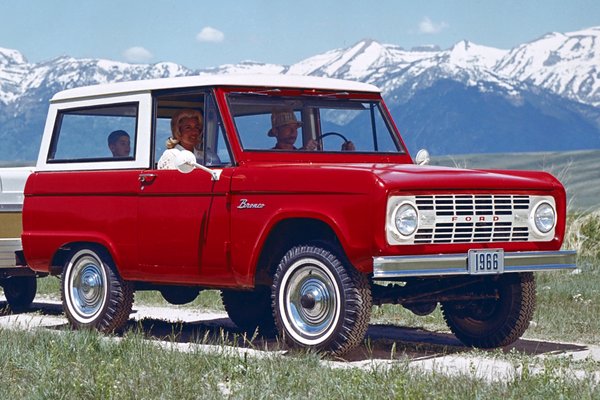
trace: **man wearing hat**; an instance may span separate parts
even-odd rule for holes
[[[280,109],[272,112],[271,119],[272,127],[268,132],[268,136],[277,138],[277,142],[273,149],[288,150],[298,150],[294,145],[296,141],[298,133],[298,128],[302,126],[302,122],[298,121],[292,109]],[[321,150],[318,142],[311,138],[301,150],[306,150],[310,151]],[[346,141],[341,148],[342,151],[355,151],[355,144],[351,141]]]
[[[268,131],[268,136],[277,138],[277,142],[273,149],[288,150],[294,150],[298,149],[294,145],[296,141],[298,133],[298,128],[302,126],[302,122],[298,121],[292,109],[282,109],[273,111],[271,118],[272,128]],[[317,150],[318,148],[317,142],[311,139],[305,146],[300,149],[304,150]]]

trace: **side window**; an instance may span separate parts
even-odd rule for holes
[[[165,144],[167,140],[171,135],[170,120],[170,115],[168,118],[160,117],[156,118],[155,123],[155,149],[154,153],[156,162],[158,161],[163,153],[166,149]]]
[[[191,151],[195,154],[198,163],[208,166],[223,166],[231,164],[231,152],[224,131],[222,122],[212,95],[201,92],[176,94],[171,93],[164,95],[159,95],[155,97],[156,107],[154,156],[156,164],[167,150],[167,140],[174,135],[171,129],[171,122],[173,118],[183,121],[191,116],[194,120],[199,113],[202,121],[202,130],[195,146]],[[181,142],[176,147],[181,148]]]
[[[137,128],[138,103],[129,103],[114,105],[93,107],[62,111],[58,113],[58,118],[47,162],[67,161],[78,162],[133,160],[135,155],[135,139]]]

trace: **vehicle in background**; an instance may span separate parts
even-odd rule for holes
[[[21,219],[23,200],[23,190],[27,178],[33,170],[33,166],[7,166],[0,168],[0,285],[3,289],[8,303],[12,310],[21,310],[27,308],[32,302],[35,296],[37,288],[36,273],[27,267],[22,256],[21,236],[22,230],[22,223]]]

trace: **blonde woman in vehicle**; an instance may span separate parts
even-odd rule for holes
[[[176,169],[177,167],[175,160],[178,152],[185,150],[192,152],[196,157],[198,163],[204,164],[203,137],[203,116],[199,111],[190,109],[183,109],[176,112],[171,119],[171,129],[172,135],[167,140],[165,144],[167,149],[162,155],[158,162],[158,169]],[[220,162],[217,155],[208,149],[207,154],[207,162],[212,164]]]

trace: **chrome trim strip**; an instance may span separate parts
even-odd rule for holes
[[[16,203],[14,204],[0,204],[0,212],[22,212],[23,205],[21,204]]]
[[[469,275],[467,267],[467,253],[447,254],[416,256],[395,256],[373,257],[373,279],[381,279],[414,276],[457,275]],[[576,251],[552,251],[546,252],[540,251],[538,252],[506,252],[504,259],[504,272],[524,272],[547,271],[561,269],[576,269]]]

